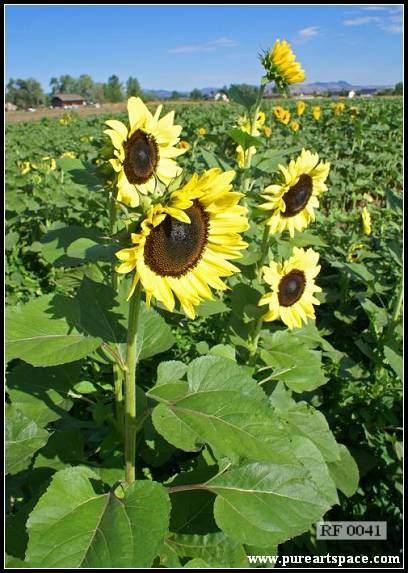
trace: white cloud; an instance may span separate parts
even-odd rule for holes
[[[398,5],[391,5],[389,6],[370,6],[360,7],[364,10],[376,10],[386,12],[379,15],[373,15],[357,16],[353,18],[342,21],[345,26],[357,26],[373,24],[383,31],[393,34],[397,34],[402,33],[402,6]]]
[[[230,38],[226,37],[222,37],[202,44],[182,45],[168,50],[169,53],[183,53],[206,52],[213,52],[220,48],[230,48],[238,46],[238,43],[234,40]]]
[[[359,17],[351,19],[344,20],[343,23],[346,26],[358,26],[368,24],[379,21],[381,17],[375,16],[362,16],[364,17]]]
[[[319,27],[317,26],[310,26],[299,31],[298,34],[301,38],[303,38],[307,39],[318,35],[319,33]]]

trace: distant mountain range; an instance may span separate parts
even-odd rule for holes
[[[316,82],[308,84],[297,85],[291,87],[291,92],[294,94],[299,94],[301,93],[306,95],[313,94],[321,94],[329,91],[333,93],[344,91],[344,90],[349,91],[353,90],[357,92],[365,91],[366,92],[374,92],[378,90],[393,88],[395,86],[383,85],[355,85],[343,80],[328,82]],[[169,90],[143,90],[146,94],[159,99],[165,99],[170,98],[173,92]],[[203,95],[209,96],[218,92],[222,88],[218,87],[206,87],[204,88],[199,88]],[[188,91],[179,91],[177,90],[181,97],[186,97],[191,93]],[[265,95],[272,93],[272,86],[268,86],[265,91]]]
[[[151,90],[147,89],[143,90],[145,94],[157,97],[159,99],[163,99],[170,98],[173,92],[173,91],[177,91],[180,96],[188,97],[192,90],[191,91],[167,90]],[[204,88],[196,88],[204,95],[209,95],[217,93],[222,88],[216,87],[206,87]]]

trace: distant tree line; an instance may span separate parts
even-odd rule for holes
[[[50,93],[44,93],[41,84],[33,78],[23,79],[10,79],[6,87],[5,101],[13,104],[21,109],[34,108],[44,105],[51,105],[52,97],[58,93],[71,93],[80,95],[86,102],[101,103],[114,103],[123,101],[131,96],[138,96],[146,101],[150,98],[148,93],[143,92],[137,78],[130,76],[124,85],[117,75],[111,75],[106,82],[95,82],[89,74],[83,74],[76,78],[66,74],[59,77],[52,77],[50,81]],[[244,84],[225,86],[218,91],[229,96],[229,92],[239,87],[250,95],[257,88]],[[189,94],[188,98],[195,101],[203,100],[212,97],[198,89],[193,89]],[[377,95],[403,95],[403,82],[398,82],[393,89],[385,90]],[[182,95],[177,91],[173,91],[170,97],[171,101],[181,99]],[[348,95],[345,90],[344,95]],[[276,91],[273,87],[272,92]]]
[[[116,75],[110,76],[106,83],[100,82],[95,82],[89,74],[83,74],[76,78],[69,75],[62,75],[59,77],[52,77],[50,81],[50,93],[45,93],[40,83],[33,78],[23,79],[10,79],[6,87],[5,101],[13,104],[20,108],[38,107],[44,105],[51,105],[52,97],[59,93],[66,93],[77,94],[84,98],[86,102],[101,103],[107,102],[112,103],[120,102],[131,96],[137,96],[145,98],[137,78],[130,76],[124,86]]]

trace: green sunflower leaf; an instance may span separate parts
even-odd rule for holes
[[[330,474],[337,488],[343,492],[347,497],[351,497],[357,491],[360,476],[358,467],[354,459],[347,448],[343,444],[338,444],[338,446],[340,457],[339,461],[335,461],[328,464]]]
[[[203,443],[208,443],[221,455],[233,458],[240,456],[250,459],[277,460],[287,460],[289,444],[283,428],[278,425],[267,403],[266,396],[244,369],[228,358],[211,356],[206,356],[194,360],[188,367],[188,387],[184,386],[175,396],[160,394],[161,403],[153,410],[152,421],[157,431],[170,443],[186,451],[197,451]],[[154,399],[162,386],[155,386],[147,395]]]
[[[45,427],[48,423],[56,420],[72,407],[73,401],[68,394],[80,378],[81,372],[81,363],[72,363],[67,365],[45,368],[36,368],[26,364],[18,364],[7,377],[7,391],[14,405],[25,415],[41,427]]]
[[[197,558],[202,559],[214,567],[216,563],[221,563],[226,567],[233,568],[244,567],[248,564],[245,551],[242,545],[229,537],[223,532],[217,532],[204,535],[172,534],[165,542],[181,557]]]
[[[26,558],[28,567],[71,568],[83,567],[96,568],[149,568],[155,556],[159,553],[168,530],[170,503],[164,488],[158,483],[147,481],[137,481],[127,488],[122,499],[118,499],[112,492],[104,493],[98,475],[86,467],[77,466],[61,470],[54,475],[51,484],[30,515],[27,524],[29,539]]]
[[[327,382],[327,378],[324,375],[322,363],[322,356],[320,351],[310,349],[301,338],[294,333],[287,331],[279,331],[269,335],[265,336],[262,343],[264,348],[260,353],[261,358],[266,365],[273,367],[276,371],[276,378],[282,381],[290,388],[296,392],[301,392],[313,390]]]
[[[8,403],[5,410],[6,416],[6,442],[5,446],[6,464],[6,473],[14,474],[28,467],[35,452],[44,446],[48,440],[49,434],[32,420],[28,418],[16,408]]]
[[[258,138],[251,135],[245,132],[238,128],[235,128],[228,131],[227,135],[233,139],[236,143],[242,147],[244,151],[248,149],[252,146],[258,147],[262,145],[262,141]]]
[[[217,495],[214,507],[215,520],[222,531],[232,538],[242,543],[255,545],[260,547],[276,545],[305,532],[326,513],[330,506],[315,483],[310,478],[309,472],[300,465],[291,464],[251,463],[232,469],[206,483],[205,487]]]
[[[100,338],[88,336],[80,332],[73,326],[78,320],[79,307],[75,300],[57,295],[45,295],[24,305],[6,309],[6,352],[7,360],[19,358],[35,366],[53,366],[76,361],[92,353],[102,342]]]

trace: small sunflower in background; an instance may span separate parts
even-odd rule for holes
[[[300,124],[298,122],[294,121],[292,122],[291,122],[290,126],[292,130],[296,132],[299,131],[300,127]]]
[[[305,73],[299,62],[296,62],[296,58],[289,43],[285,40],[281,41],[278,39],[271,50],[265,53],[261,57],[261,62],[266,72],[266,79],[269,81],[274,81],[281,91],[286,90],[289,85],[305,81]]]
[[[21,172],[20,170],[21,175],[25,175],[31,171],[31,165],[29,161],[22,161],[16,163],[19,165]]]
[[[351,246],[348,252],[347,257],[347,261],[350,262],[354,262],[358,261],[360,253],[358,251],[362,250],[364,248],[364,244],[362,243],[356,243]]]
[[[279,165],[284,180],[279,184],[274,184],[266,187],[262,196],[268,201],[259,207],[272,213],[266,223],[270,228],[271,234],[288,230],[292,238],[296,230],[301,231],[309,225],[315,218],[314,211],[319,205],[318,196],[328,188],[325,183],[330,169],[330,163],[319,161],[319,155],[312,153],[308,150],[302,149],[300,156],[295,160],[291,160],[288,166]]]
[[[257,305],[268,305],[268,311],[263,317],[263,321],[273,321],[280,318],[289,329],[302,326],[302,321],[306,324],[308,318],[315,319],[314,305],[320,305],[319,301],[315,298],[314,293],[321,292],[321,288],[315,284],[315,279],[321,269],[318,264],[319,254],[310,248],[306,250],[301,248],[294,247],[290,258],[281,264],[271,261],[268,266],[263,266],[263,279],[272,289],[263,296]]]
[[[264,126],[263,129],[265,137],[270,137],[272,132],[272,129],[268,126]]]
[[[304,111],[305,111],[306,105],[304,101],[298,101],[296,104],[296,112],[299,117],[303,115]]]
[[[181,149],[186,150],[190,149],[190,145],[187,141],[183,140],[182,140],[178,143],[177,147]]]
[[[283,108],[283,107],[279,106],[275,106],[273,109],[274,114],[276,119],[282,123],[286,125],[289,123],[291,116],[290,111]]]
[[[204,127],[200,127],[198,130],[198,134],[201,136],[207,135],[206,134],[206,129]]]
[[[364,207],[362,211],[361,218],[362,216],[362,226],[364,234],[369,235],[367,236],[371,235],[372,230],[371,221],[371,216],[367,208],[368,207]]]
[[[238,121],[238,127],[244,132],[256,136],[260,135],[260,130],[264,124],[266,117],[264,112],[259,111],[257,115],[256,122],[251,133],[251,125],[250,121],[247,116],[241,116]]]
[[[236,146],[236,157],[237,163],[240,169],[244,169],[246,164],[247,159],[249,162],[249,158],[256,154],[256,147],[254,146],[250,146],[245,152],[241,145]]]
[[[339,115],[343,113],[345,109],[345,105],[343,102],[340,102],[332,104],[332,109],[335,115]]]
[[[321,110],[320,106],[313,106],[312,111],[313,118],[317,121],[320,119],[321,115]]]
[[[231,181],[235,175],[234,171],[223,172],[219,169],[215,168],[205,172],[202,176],[194,174],[185,186],[171,194],[167,205],[157,204],[150,208],[142,224],[140,233],[131,235],[133,246],[119,251],[116,255],[121,262],[115,269],[119,273],[135,272],[129,299],[140,279],[146,294],[146,302],[149,306],[153,296],[170,311],[174,310],[176,296],[187,316],[195,318],[195,307],[203,300],[212,298],[211,288],[225,291],[227,287],[221,279],[240,271],[228,260],[242,257],[241,250],[248,247],[239,234],[248,229],[247,208],[238,204],[242,194],[232,191]]]
[[[183,171],[173,159],[186,151],[176,147],[182,127],[174,124],[174,110],[160,119],[159,118],[163,105],[159,106],[153,116],[140,98],[130,97],[127,104],[129,122],[129,129],[119,120],[109,120],[105,122],[110,129],[104,131],[110,138],[113,144],[115,157],[110,159],[110,163],[117,174],[118,200],[132,207],[137,207],[140,201],[139,194],[152,194],[157,190],[159,180],[166,186]]]

